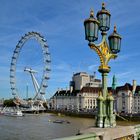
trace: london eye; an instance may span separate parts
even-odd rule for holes
[[[33,38],[34,39],[38,42],[41,47],[43,56],[43,72],[40,84],[40,86],[36,80],[34,75],[35,71],[30,68],[25,68],[24,71],[26,71],[30,73],[32,78],[32,80],[35,90],[35,95],[33,99],[37,99],[39,98],[43,100],[44,99],[45,99],[44,97],[46,89],[48,86],[48,81],[50,77],[49,75],[51,70],[50,67],[51,60],[49,50],[49,46],[48,48],[47,42],[43,36],[40,33],[36,32],[28,32],[28,33],[21,37],[21,38],[17,44],[15,50],[14,50],[11,62],[10,71],[10,83],[12,92],[12,96],[13,94],[14,98],[16,98],[20,99],[20,95],[19,91],[17,87],[16,78],[16,67],[21,50],[26,42]]]

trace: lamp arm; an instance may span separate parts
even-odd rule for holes
[[[112,53],[106,40],[106,35],[103,35],[103,37],[101,43],[97,44],[91,43],[89,43],[89,47],[94,50],[95,50],[98,55],[100,59],[101,65],[102,66],[108,67],[108,61],[109,63],[110,59],[114,59],[118,56],[117,55]]]
[[[104,60],[102,53],[98,47],[94,44],[89,44],[89,47],[97,53],[100,59],[101,66],[102,64],[103,66]]]
[[[104,42],[106,41],[106,35],[103,35],[102,38],[101,42],[98,44],[96,44],[92,42],[89,43],[89,47],[91,45],[97,46],[95,47],[100,47],[103,43]]]
[[[108,65],[108,62],[112,59],[116,59],[117,57],[117,55],[116,54],[112,54],[111,52],[110,57],[108,57],[107,63]]]

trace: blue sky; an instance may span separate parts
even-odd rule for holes
[[[69,86],[69,82],[71,79],[73,72],[85,71],[91,74],[95,71],[97,78],[101,78],[100,74],[98,71],[98,67],[100,63],[97,54],[89,49],[87,40],[85,40],[83,23],[85,19],[89,17],[90,9],[94,9],[95,14],[96,12],[101,9],[101,4],[103,1],[99,0],[52,0],[13,0],[15,1],[7,0],[0,0],[1,3],[0,8],[0,74],[0,98],[12,98],[9,81],[9,73],[11,58],[16,45],[22,36],[26,33],[30,31],[36,31],[42,34],[46,39],[49,46],[49,50],[51,54],[51,61],[52,59],[51,68],[52,70],[50,76],[51,79],[47,82],[49,86],[46,92],[46,97],[48,98],[54,94],[58,87],[61,88],[65,88]],[[129,0],[125,0],[121,1],[117,0],[104,0],[106,4],[107,9],[111,12],[111,26],[110,30],[108,34],[112,33],[114,24],[116,24],[118,32],[122,37],[122,46],[121,51],[117,59],[110,62],[111,70],[108,81],[110,86],[113,74],[116,74],[118,85],[122,85],[127,82],[132,83],[133,79],[137,80],[137,84],[140,84],[140,64],[139,60],[140,56],[140,41],[139,43],[140,35],[139,31],[140,21],[139,13],[140,1],[138,0],[133,0],[133,2]],[[40,82],[43,66],[43,61],[41,49],[35,40],[31,40],[26,43],[21,52],[18,60],[17,67],[17,85],[20,92],[20,96],[24,98],[26,97],[26,84],[30,85],[29,86],[29,96],[33,96],[34,92],[31,80],[29,75],[23,71],[25,66],[29,66],[38,71],[37,78]]]

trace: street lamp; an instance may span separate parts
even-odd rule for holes
[[[98,39],[98,35],[99,21],[94,18],[94,14],[92,10],[90,13],[90,18],[84,21],[86,22],[84,22],[85,28],[85,33],[86,37],[85,35],[86,38],[84,38],[90,42],[93,42],[97,40]]]
[[[117,54],[119,51],[120,53],[121,41],[121,37],[118,33],[117,35],[116,26],[114,26],[114,32],[108,37],[110,49],[112,53]]]
[[[105,9],[105,5],[103,2],[102,7],[102,9],[98,12],[97,13],[97,18],[98,19],[94,18],[94,13],[92,9],[90,13],[90,18],[89,18],[84,21],[85,31],[85,39],[89,41],[89,44],[88,44],[91,49],[95,50],[98,55],[100,59],[101,65],[100,65],[98,70],[102,75],[102,94],[101,92],[97,100],[98,104],[98,112],[96,122],[96,126],[99,127],[112,127],[116,126],[116,120],[115,115],[113,112],[113,98],[111,94],[108,94],[107,87],[107,75],[110,71],[110,67],[108,65],[108,61],[109,63],[110,59],[114,59],[117,57],[117,53],[120,52],[121,42],[121,36],[117,33],[116,28],[116,26],[114,26],[114,30],[113,32],[108,38],[109,43],[108,44],[106,39],[107,37],[107,32],[110,28],[110,19],[111,15],[109,11]],[[101,30],[102,40],[100,44],[96,44],[94,43],[97,39],[98,41],[98,30]]]

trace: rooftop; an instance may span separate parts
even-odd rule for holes
[[[72,76],[83,75],[89,75],[85,72],[79,72],[77,73],[76,73]]]

